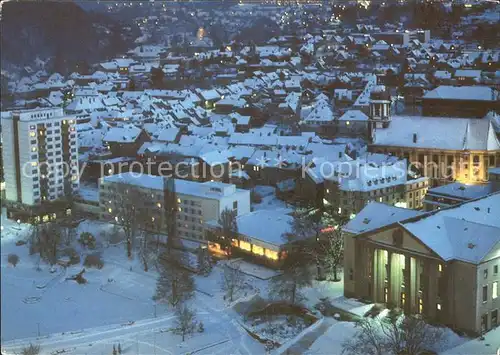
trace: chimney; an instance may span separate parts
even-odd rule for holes
[[[415,132],[413,135],[413,143],[417,143],[417,135]]]

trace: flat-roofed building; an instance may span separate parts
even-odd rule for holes
[[[249,256],[256,261],[271,266],[278,266],[283,257],[282,250],[286,243],[285,234],[291,233],[291,224],[293,219],[288,209],[279,209],[275,210],[259,210],[240,215],[236,218],[236,222],[238,229],[237,237],[233,240],[233,255],[240,255]],[[207,222],[208,227],[216,233],[220,227],[217,220]],[[220,250],[215,243],[209,243],[210,249],[216,253]]]
[[[204,232],[205,222],[211,220],[218,220],[222,212],[226,209],[235,211],[239,215],[250,212],[250,190],[237,189],[235,185],[211,181],[203,183],[178,179],[174,179],[174,186],[177,211],[176,216],[178,237],[200,241],[205,241]],[[128,189],[136,189],[141,197],[133,204],[138,208],[145,209],[148,215],[152,218],[152,222],[162,223],[164,214],[166,178],[152,175],[131,173],[125,173],[104,177],[99,180],[99,198],[101,209],[101,219],[113,220],[116,216],[112,213],[118,209],[117,203],[122,203],[124,199],[117,197],[116,193],[126,193],[126,189],[115,189],[118,184],[125,184]],[[166,225],[160,225],[159,230],[166,230]]]

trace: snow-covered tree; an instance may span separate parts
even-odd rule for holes
[[[185,267],[185,263],[183,255],[177,250],[167,250],[159,257],[159,277],[157,281],[156,291],[154,299],[158,301],[164,301],[173,307],[176,307],[192,297],[194,292],[194,282],[191,274]]]
[[[182,305],[176,309],[176,315],[177,317],[175,323],[174,333],[182,336],[182,341],[184,342],[186,335],[190,335],[193,334],[196,328],[196,324],[195,315],[193,311],[189,309],[187,305]]]
[[[222,290],[225,291],[226,298],[231,302],[232,302],[235,294],[240,290],[241,290],[244,284],[245,280],[244,274],[241,271],[239,265],[225,265],[223,268],[222,278],[221,282]]]
[[[366,354],[373,354],[377,355],[394,354],[420,355],[429,350],[440,341],[443,335],[442,330],[428,325],[419,315],[404,316],[390,315],[383,318],[363,318],[358,321],[356,325],[358,330],[352,338],[343,343],[343,354],[349,355]]]
[[[310,254],[302,243],[289,240],[294,236],[289,236],[284,238],[286,238],[288,242],[285,248],[286,257],[285,257],[280,269],[282,273],[281,275],[272,279],[271,290],[271,294],[276,298],[288,301],[289,303],[294,304],[300,303],[303,297],[299,290],[302,288],[311,285],[312,277],[309,266],[311,261]]]
[[[205,276],[209,274],[211,274],[210,273],[212,269],[212,265],[211,256],[208,249],[199,247],[197,250],[198,272],[200,274]]]
[[[218,230],[211,233],[209,235],[210,240],[220,245],[221,248],[230,258],[232,254],[232,239],[237,238],[238,234],[238,228],[236,218],[237,216],[236,211],[227,208],[222,211],[218,222],[219,226]]]
[[[139,201],[143,200],[143,197],[138,190],[126,184],[119,183],[112,187],[115,198],[115,209],[113,213],[115,216],[115,220],[122,228],[125,233],[127,257],[132,259],[132,252],[135,240],[144,218],[143,214],[144,212],[139,208],[137,208]]]

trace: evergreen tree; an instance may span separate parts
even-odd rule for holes
[[[156,292],[154,298],[157,301],[162,301],[167,302],[171,307],[176,307],[192,297],[194,292],[194,281],[191,274],[185,267],[186,264],[182,253],[177,250],[166,250],[159,259],[159,277],[157,281]]]

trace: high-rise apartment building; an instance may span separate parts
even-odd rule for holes
[[[78,171],[78,157],[77,136],[75,126],[76,121],[73,117],[64,115],[63,108],[39,108],[39,109],[15,111],[2,115],[2,135],[4,174],[7,204],[9,217],[24,220],[30,218],[39,218],[47,220],[55,217],[58,211],[65,213],[69,212],[63,207],[79,186]]]

